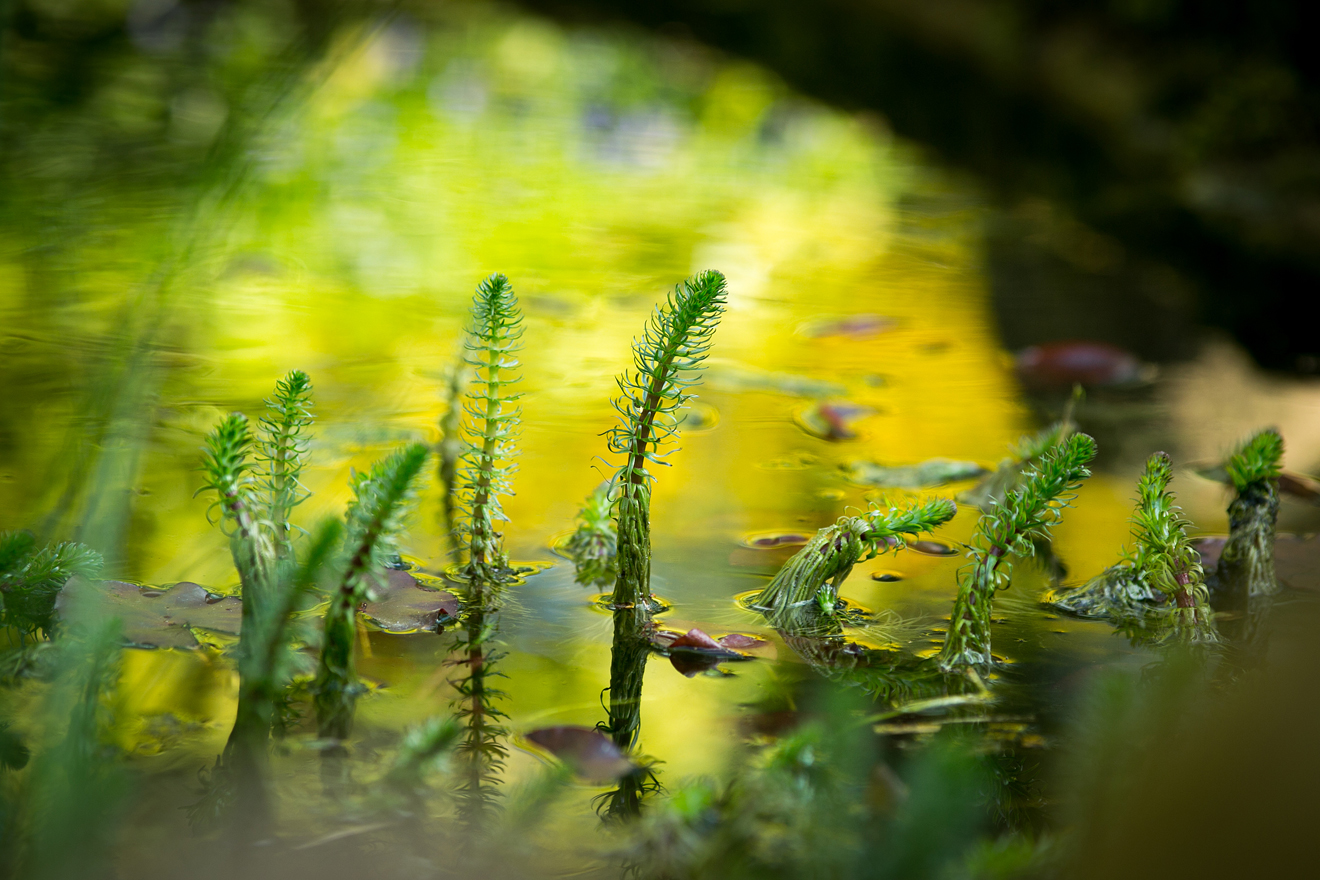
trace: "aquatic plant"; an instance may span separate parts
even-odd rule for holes
[[[617,576],[612,600],[615,605],[650,604],[650,492],[655,475],[647,467],[652,464],[664,464],[660,448],[677,435],[680,425],[675,413],[694,396],[687,390],[697,383],[726,302],[726,280],[718,271],[704,271],[684,281],[653,312],[640,340],[633,341],[634,371],[617,377],[620,394],[612,401],[621,421],[609,433],[609,451],[626,456],[614,478],[617,507]]]
[[[930,531],[951,519],[958,509],[954,503],[943,498],[924,502],[913,502],[906,507],[884,509],[874,504],[865,515],[841,517],[832,525],[818,531],[811,541],[794,555],[752,601],[774,626],[801,629],[804,621],[832,615],[837,607],[839,589],[856,563],[892,549],[902,549],[910,537]]]
[[[1034,551],[1033,540],[1047,539],[1082,481],[1091,474],[1087,466],[1096,454],[1095,440],[1085,434],[1073,434],[1060,444],[1043,452],[1037,465],[1023,472],[1022,486],[1009,492],[1002,502],[981,517],[968,551],[972,561],[959,572],[959,590],[955,600],[949,630],[938,661],[944,670],[992,663],[990,623],[993,594],[1009,585],[1015,556],[1030,556]]]
[[[451,542],[451,550],[457,561],[458,547],[455,532],[455,498],[457,490],[457,467],[465,446],[462,431],[463,398],[470,376],[466,362],[461,359],[446,369],[443,384],[446,408],[439,421],[441,438],[437,446],[438,476],[442,492],[442,511],[445,531]]]
[[[257,458],[263,464],[257,476],[266,496],[265,524],[271,533],[271,539],[277,556],[285,557],[292,553],[290,517],[293,508],[307,499],[311,495],[299,481],[307,459],[309,440],[306,433],[313,421],[310,379],[304,371],[292,370],[277,382],[274,396],[266,401],[266,414],[261,417],[260,436],[256,443]]]
[[[1148,458],[1143,475],[1139,478],[1137,504],[1131,519],[1133,546],[1123,551],[1122,560],[1081,587],[1049,597],[1047,604],[1081,617],[1114,618],[1143,614],[1153,607],[1172,601],[1180,608],[1192,609],[1205,599],[1204,577],[1197,554],[1186,537],[1186,529],[1190,524],[1181,514],[1168,487],[1173,475],[1171,459],[1165,452],[1157,452]]]
[[[319,737],[343,742],[350,732],[356,698],[362,690],[355,673],[356,608],[369,597],[371,589],[395,551],[395,540],[415,491],[415,485],[429,453],[425,445],[415,443],[375,463],[367,474],[355,473],[352,484],[355,497],[346,514],[345,543],[338,582],[325,613],[323,638],[313,690]]]
[[[1216,566],[1213,594],[1217,603],[1241,605],[1246,597],[1270,596],[1280,591],[1274,564],[1274,537],[1279,506],[1278,479],[1283,448],[1282,438],[1276,430],[1268,429],[1258,433],[1239,447],[1229,459],[1225,467],[1237,494],[1228,507],[1230,533]]]
[[[0,628],[11,627],[18,633],[20,648],[30,639],[39,635],[49,638],[57,625],[56,600],[60,591],[68,580],[76,575],[91,579],[99,575],[103,562],[100,554],[82,544],[67,542],[38,548],[35,537],[29,531],[0,532]]]
[[[614,505],[611,482],[605,481],[594,489],[577,515],[577,528],[573,534],[562,546],[562,552],[574,562],[576,582],[584,585],[605,586],[617,576],[616,556],[617,536],[613,521]]]
[[[464,345],[468,354],[465,361],[476,372],[463,409],[467,417],[463,429],[467,442],[459,472],[462,479],[460,527],[468,545],[469,557],[463,571],[469,579],[496,582],[508,577],[508,560],[496,522],[507,521],[498,497],[512,494],[511,479],[515,467],[511,461],[516,452],[515,439],[521,411],[515,404],[520,395],[509,390],[519,379],[514,371],[521,365],[514,356],[523,332],[522,318],[514,292],[505,275],[493,274],[479,284],[472,305],[472,319]]]
[[[619,607],[614,610],[609,685],[608,719],[598,726],[635,765],[636,769],[620,777],[616,788],[599,796],[596,801],[597,812],[608,822],[621,822],[640,816],[644,799],[662,789],[655,771],[655,760],[634,755],[641,730],[641,700],[647,662],[651,653],[650,635],[654,631],[645,605],[639,605]]]
[[[478,835],[496,807],[499,794],[499,785],[509,752],[504,742],[509,733],[501,721],[508,716],[497,706],[506,694],[492,685],[492,680],[502,676],[495,667],[503,655],[494,645],[497,630],[496,603],[500,587],[475,581],[473,589],[465,601],[463,628],[457,649],[463,674],[452,682],[457,694],[454,704],[455,718],[463,727],[456,749],[456,756],[461,766],[457,797],[460,813],[470,840]]]

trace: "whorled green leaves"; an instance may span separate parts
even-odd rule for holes
[[[1091,474],[1087,466],[1096,454],[1096,443],[1089,435],[1077,433],[1042,454],[1037,465],[1024,471],[1021,484],[981,518],[969,549],[973,561],[959,573],[960,582],[947,637],[939,657],[939,665],[945,669],[989,665],[992,661],[990,631],[991,606],[994,593],[1007,587],[1012,576],[1012,556],[1031,556],[1034,552],[1034,541],[1048,538],[1052,527],[1058,523],[1081,483]]]
[[[499,496],[512,494],[513,457],[516,453],[516,438],[521,412],[516,402],[520,396],[509,389],[519,380],[516,371],[520,364],[515,356],[523,331],[522,318],[514,292],[506,276],[494,273],[480,284],[473,299],[471,324],[465,341],[466,362],[475,372],[464,406],[466,418],[463,428],[466,443],[458,473],[462,485],[459,502],[459,530],[467,542],[469,556],[464,573],[472,580],[499,582],[508,576],[508,559],[495,524],[506,520]]]
[[[819,531],[813,539],[787,562],[770,582],[752,601],[776,627],[799,632],[834,612],[840,587],[856,563],[892,549],[903,549],[908,538],[933,530],[954,517],[957,508],[953,501],[935,499],[922,503],[915,502],[903,508],[882,509],[874,506],[862,516],[843,516],[834,524]]]
[[[617,575],[613,599],[615,606],[650,602],[650,489],[654,476],[648,466],[664,464],[661,447],[676,436],[680,428],[676,413],[692,396],[689,390],[698,380],[726,303],[726,280],[720,272],[704,271],[683,282],[653,312],[641,338],[633,342],[634,370],[617,378],[620,393],[613,401],[621,422],[608,433],[609,451],[626,456],[613,479],[618,507]]]

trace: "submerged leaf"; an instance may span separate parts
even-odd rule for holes
[[[525,738],[570,766],[578,776],[593,782],[609,782],[629,774],[636,769],[634,765],[611,739],[597,729],[574,726],[555,726],[532,731],[526,734]]]
[[[1089,387],[1103,387],[1133,385],[1148,381],[1152,376],[1151,368],[1144,366],[1135,355],[1116,346],[1103,342],[1080,340],[1047,343],[1028,347],[1016,355],[1016,368],[1019,376],[1025,385],[1038,389],[1066,389],[1078,384]]]
[[[846,401],[833,400],[820,402],[798,413],[795,421],[804,431],[818,438],[833,441],[855,439],[857,434],[853,427],[854,423],[875,413],[872,409]]]
[[[458,618],[459,598],[447,591],[429,586],[407,571],[396,569],[385,569],[372,585],[371,592],[374,598],[362,606],[363,615],[382,630],[393,633],[430,632],[443,631],[443,627]]]

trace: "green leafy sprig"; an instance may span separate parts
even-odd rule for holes
[[[352,486],[355,497],[346,516],[344,560],[338,584],[325,613],[324,632],[314,689],[319,736],[342,741],[350,733],[355,702],[361,688],[356,677],[354,650],[356,631],[355,618],[357,606],[369,598],[371,589],[395,550],[395,540],[415,493],[415,485],[430,452],[418,442],[376,463],[367,474],[354,474]]]
[[[721,273],[707,270],[684,281],[653,312],[641,338],[633,342],[634,371],[617,377],[620,394],[612,401],[621,422],[608,433],[609,451],[626,456],[613,481],[618,503],[617,553],[618,569],[613,599],[615,605],[630,605],[650,601],[650,565],[651,553],[649,517],[651,483],[655,478],[648,465],[664,463],[661,447],[676,436],[679,430],[678,410],[694,396],[688,390],[697,383],[726,303],[726,280]]]
[[[904,549],[909,538],[931,531],[951,519],[956,514],[957,506],[948,499],[935,499],[925,502],[914,502],[903,508],[883,509],[874,505],[863,516],[843,516],[834,524],[818,531],[811,541],[790,559],[753,601],[775,625],[792,628],[820,613],[831,615],[837,605],[839,588],[857,563],[891,550]]]
[[[1281,591],[1274,565],[1274,544],[1279,504],[1277,482],[1284,443],[1277,430],[1268,429],[1258,433],[1239,447],[1226,464],[1226,470],[1236,490],[1236,495],[1228,508],[1230,531],[1215,572],[1215,601],[1239,606],[1249,597],[1269,596]]]
[[[251,460],[253,441],[247,416],[241,413],[231,413],[222,419],[205,440],[203,467],[206,481],[200,491],[214,491],[216,495],[211,511],[219,510],[221,528],[230,538],[232,556],[242,584],[243,618],[246,623],[269,582],[273,555],[269,537],[260,527],[261,511],[270,507],[262,504],[257,493],[260,483]]]
[[[466,362],[476,372],[464,406],[467,444],[459,470],[462,486],[460,501],[460,530],[468,542],[469,558],[464,571],[470,579],[496,583],[508,577],[508,559],[496,523],[507,520],[500,503],[500,495],[512,495],[513,458],[516,453],[516,438],[521,412],[516,402],[520,396],[508,389],[520,379],[515,373],[520,364],[515,356],[523,331],[522,318],[514,292],[505,275],[492,274],[478,286],[472,305],[472,322],[465,342]]]
[[[56,625],[56,600],[60,591],[68,580],[75,575],[90,578],[98,577],[103,564],[101,554],[81,544],[69,542],[38,548],[33,534],[23,531],[13,532],[0,532],[0,627],[13,627],[18,633],[20,644],[39,634],[50,637]]]
[[[1010,585],[1014,556],[1033,556],[1036,541],[1048,539],[1053,526],[1060,521],[1081,483],[1091,474],[1087,466],[1096,454],[1096,443],[1089,435],[1076,433],[1042,455],[1038,465],[1023,472],[1023,483],[981,518],[969,549],[971,563],[963,568],[946,641],[938,658],[942,669],[989,665],[992,661],[990,638],[991,605],[994,593]]]
[[[261,464],[258,480],[266,496],[266,522],[272,533],[272,541],[278,555],[287,557],[292,551],[289,518],[293,508],[311,496],[300,481],[307,457],[310,442],[307,432],[313,421],[310,379],[305,372],[294,370],[277,382],[274,396],[266,401],[266,413],[260,420],[260,438],[256,444],[256,455]]]
[[[599,485],[587,498],[577,517],[577,528],[571,537],[563,544],[562,551],[575,563],[575,582],[585,585],[604,586],[617,576],[616,560],[617,536],[613,520],[614,504],[612,496],[612,485],[607,481]]]

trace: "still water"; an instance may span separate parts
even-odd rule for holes
[[[116,344],[127,302],[145,302],[153,332],[152,387],[123,547],[109,575],[151,586],[193,581],[227,594],[238,589],[226,540],[208,521],[198,468],[202,435],[229,410],[256,416],[275,379],[295,367],[312,375],[317,413],[301,525],[343,512],[351,473],[409,440],[438,441],[445,371],[455,360],[473,286],[492,270],[509,275],[525,309],[521,448],[505,539],[512,558],[548,566],[507,592],[497,616],[510,751],[504,784],[532,779],[547,760],[519,736],[539,727],[601,723],[610,668],[611,618],[553,549],[611,464],[603,461],[615,376],[630,365],[630,342],[667,290],[694,271],[715,267],[729,277],[729,303],[693,416],[654,491],[653,590],[671,606],[658,620],[667,630],[753,633],[770,641],[753,659],[687,678],[660,656],[646,664],[638,751],[657,760],[663,784],[723,770],[764,711],[813,671],[737,596],[760,587],[788,553],[749,546],[756,535],[812,532],[872,500],[952,495],[972,484],[881,494],[849,482],[844,470],[855,461],[908,466],[937,456],[995,467],[1015,440],[1041,427],[1063,402],[1025,398],[995,331],[978,248],[986,208],[976,190],[889,137],[880,121],[826,110],[794,95],[762,71],[681,44],[558,29],[536,21],[483,12],[429,30],[402,20],[344,38],[342,51],[253,137],[244,184],[219,207],[166,217],[105,209],[103,227],[64,247],[62,268],[77,290],[61,302],[36,302],[17,247],[0,254],[0,308],[5,312],[6,442],[0,453],[0,526],[31,527],[60,503],[48,477],[80,416],[75,363]],[[1058,529],[1054,546],[1073,583],[1116,562],[1128,528],[1138,456],[1106,456],[1103,431],[1139,430],[1188,461],[1213,457],[1265,421],[1282,422],[1295,467],[1306,468],[1315,396],[1304,387],[1266,388],[1223,346],[1193,366],[1167,369],[1150,385],[1088,400],[1078,417],[1103,443],[1095,473]],[[129,650],[120,686],[115,735],[167,804],[189,801],[188,782],[221,751],[235,712],[236,673],[218,649]],[[1061,619],[1038,606],[1046,575],[1026,562],[996,606],[995,649],[1010,661],[995,684],[1008,694],[1004,736],[1024,750],[1047,747],[1059,714],[1095,669],[1146,665],[1154,658],[1099,623]],[[360,702],[352,749],[369,756],[415,722],[452,709],[454,632],[392,634],[366,627],[360,672],[374,687]],[[857,566],[841,593],[888,622],[848,633],[858,644],[926,651],[938,643],[963,558],[905,551]],[[400,545],[405,560],[436,573],[450,562],[437,485],[432,479]],[[310,721],[275,760],[291,822],[317,785]],[[1225,494],[1217,485],[1182,472],[1175,484],[1199,532],[1223,532]],[[825,440],[803,426],[821,399],[848,405],[854,438]],[[598,788],[583,784],[555,822],[586,830]],[[953,547],[970,537],[979,512],[966,507],[936,537]],[[1242,384],[1242,404],[1205,401],[1227,378]],[[1317,520],[1306,508],[1285,507],[1283,529],[1304,530]],[[184,820],[159,810],[164,829]]]

